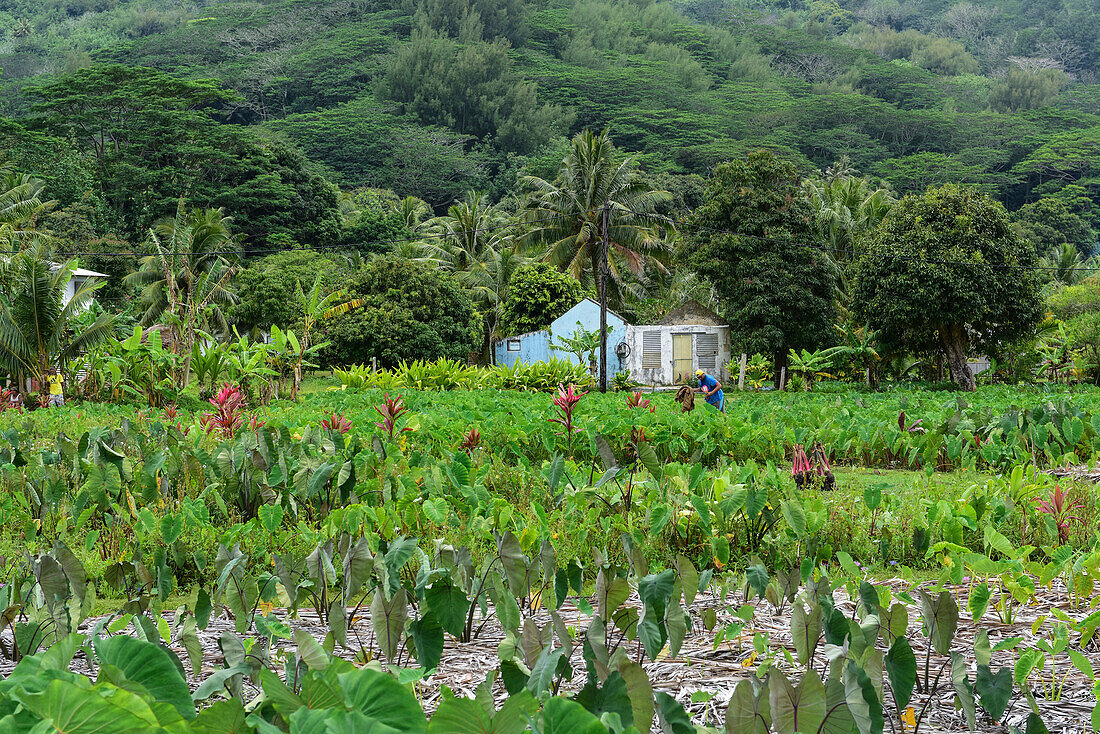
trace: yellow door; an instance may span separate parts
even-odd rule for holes
[[[692,334],[673,334],[673,358],[674,384],[681,384],[693,379],[692,344]]]

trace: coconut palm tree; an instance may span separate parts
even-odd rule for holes
[[[434,218],[425,223],[425,239],[420,245],[423,259],[435,262],[445,269],[455,272],[465,271],[482,256],[486,250],[500,251],[508,237],[506,229],[508,216],[489,203],[486,193],[469,191],[465,198],[449,207],[446,215]]]
[[[876,228],[896,202],[887,188],[877,186],[868,179],[851,176],[843,176],[832,179],[820,180],[808,179],[804,184],[807,195],[815,211],[818,225],[828,244],[833,258],[838,262],[856,259],[855,242],[858,236]]]
[[[866,178],[859,178],[846,164],[844,158],[828,170],[824,178],[804,180],[803,191],[815,213],[815,223],[825,242],[836,277],[836,294],[841,311],[845,314],[849,301],[849,270],[859,255],[859,238],[877,228],[896,202],[890,191]]]
[[[162,222],[151,229],[148,244],[151,254],[142,259],[138,270],[126,278],[126,284],[142,288],[140,303],[145,310],[140,323],[146,327],[161,321],[173,331],[172,349],[185,361],[177,376],[177,383],[184,388],[189,381],[190,359],[198,330],[227,334],[228,328],[221,307],[235,303],[237,298],[230,288],[235,269],[231,262],[239,254],[239,246],[229,227],[231,220],[219,209],[188,210],[181,198],[174,219]]]
[[[608,298],[618,307],[624,302],[624,289],[644,283],[647,269],[663,271],[669,250],[667,234],[668,220],[656,213],[657,207],[672,197],[668,192],[654,190],[636,168],[634,156],[622,158],[617,154],[607,130],[597,133],[585,130],[574,137],[556,179],[552,182],[533,176],[524,176],[523,181],[532,191],[526,203],[526,222],[530,228],[524,239],[525,244],[534,247],[542,258],[564,271],[568,270],[586,285],[599,287],[598,271],[601,252],[601,221],[606,209],[609,242],[608,273]]]
[[[467,289],[484,316],[483,357],[491,361],[492,344],[499,335],[500,311],[511,275],[530,259],[520,254],[518,242],[507,232],[508,216],[489,203],[486,194],[479,192],[468,192],[465,198],[450,207],[446,215],[425,222],[427,238],[419,246],[420,259],[434,263],[443,270],[453,272],[461,284]]]
[[[48,237],[45,232],[36,229],[38,217],[49,209],[55,203],[42,201],[41,195],[45,186],[44,182],[27,174],[20,173],[13,168],[11,163],[0,163],[0,248],[10,251],[15,251],[31,245],[44,243]]]
[[[41,380],[48,368],[68,361],[114,336],[116,316],[102,314],[77,334],[72,327],[75,319],[89,304],[102,283],[87,282],[76,290],[72,298],[63,304],[63,294],[77,264],[74,259],[58,267],[46,260],[44,249],[34,248],[16,254],[5,264],[8,286],[0,300],[0,372],[6,371],[22,383],[27,379]]]
[[[1049,268],[1050,275],[1055,283],[1067,285],[1075,285],[1089,275],[1089,269],[1090,263],[1083,259],[1073,243],[1063,243],[1049,253],[1043,265]]]
[[[424,223],[432,215],[432,209],[425,201],[414,196],[406,196],[397,202],[395,210],[400,216],[406,228],[411,232],[418,232]]]

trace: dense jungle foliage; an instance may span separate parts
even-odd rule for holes
[[[1095,241],[1100,115],[1098,17],[1094,1],[972,2],[650,0],[508,0],[360,0],[189,3],[68,0],[42,3],[9,2],[0,13],[4,153],[47,182],[51,194],[96,238],[140,238],[182,192],[197,204],[226,206],[253,247],[383,240],[401,234],[401,221],[380,215],[350,223],[335,188],[377,187],[419,197],[440,211],[468,189],[488,190],[493,200],[515,195],[519,176],[552,174],[573,131],[609,126],[620,148],[641,153],[643,167],[691,208],[702,191],[692,176],[758,147],[768,147],[811,172],[846,156],[856,171],[883,179],[900,195],[945,182],[971,183],[1018,211],[1032,229],[1087,250]]]

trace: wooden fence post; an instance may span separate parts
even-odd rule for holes
[[[742,353],[740,361],[740,367],[738,383],[738,390],[743,392],[747,363],[747,353]]]

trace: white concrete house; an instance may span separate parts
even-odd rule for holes
[[[620,352],[626,352],[626,363],[632,379],[647,385],[676,385],[693,379],[696,369],[702,369],[725,383],[729,378],[728,366],[731,359],[730,329],[717,314],[694,301],[690,301],[671,312],[657,324],[628,327],[626,347],[618,347]]]
[[[81,268],[76,268],[73,273],[71,278],[65,287],[62,296],[62,304],[65,305],[70,302],[78,290],[90,280],[110,277],[105,274]],[[61,266],[54,266],[54,270],[58,269]]]

